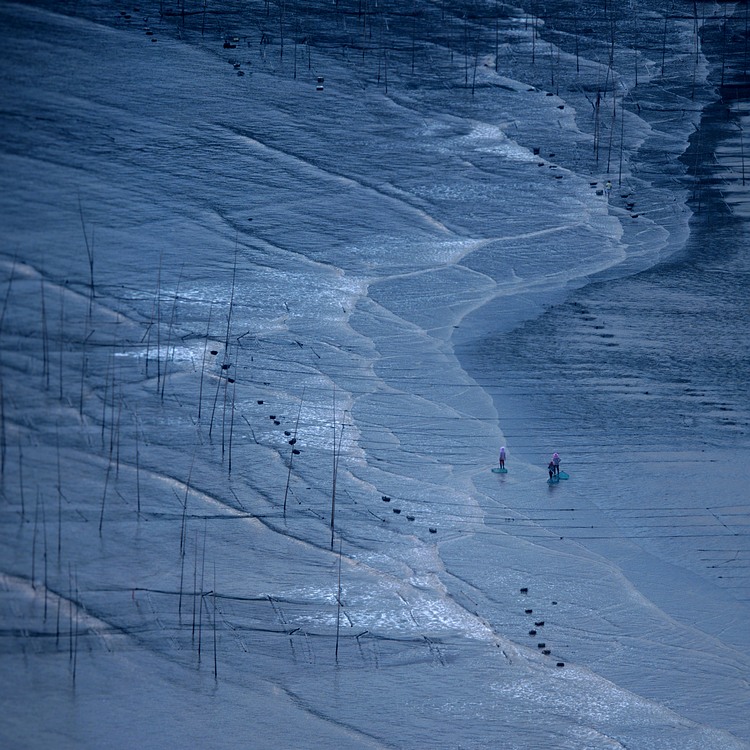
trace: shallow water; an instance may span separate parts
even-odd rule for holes
[[[298,13],[282,54],[278,30],[286,28],[269,3],[216,5],[213,14],[160,18],[156,4],[125,15],[101,2],[2,6],[5,62],[2,167],[3,354],[2,669],[9,745],[97,747],[128,725],[127,746],[179,746],[201,740],[232,748],[253,732],[255,746],[446,747],[745,747],[746,658],[739,648],[746,619],[746,509],[737,468],[746,448],[745,356],[727,335],[727,320],[742,322],[744,257],[731,251],[739,228],[718,215],[707,231],[723,256],[700,257],[690,248],[705,246],[695,223],[688,243],[689,164],[677,160],[712,93],[690,18],[654,19],[650,46],[641,39],[638,89],[628,19],[618,19],[617,85],[632,92],[622,120],[587,116],[591,95],[609,79],[605,18],[591,7],[592,29],[575,37],[504,7],[499,19],[467,20],[431,3],[417,19],[337,5],[338,12]],[[550,449],[560,449],[572,479],[549,488],[544,468]],[[502,441],[509,446],[509,475],[490,474]],[[694,476],[681,470],[700,454],[710,469]]]

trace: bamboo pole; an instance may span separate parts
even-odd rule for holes
[[[187,522],[187,511],[190,486],[195,457],[195,450],[194,452],[186,484],[182,516],[180,539],[180,584],[178,608],[178,617],[181,623],[184,576],[184,561],[186,552]]]
[[[4,389],[3,386],[2,371],[0,368],[0,478],[5,479],[5,466],[7,446],[7,439],[5,423]]]
[[[212,593],[213,605],[213,648],[214,670],[214,677],[216,681],[218,679],[217,656],[217,622],[216,587],[216,565],[214,560],[213,567],[213,589]]]
[[[203,593],[204,589],[205,561],[206,535],[207,529],[206,522],[204,522],[203,549],[202,549],[201,572],[200,591],[199,606],[198,631],[198,662],[200,665],[201,659],[202,633],[202,618],[204,597]]]
[[[232,468],[233,431],[235,410],[236,392],[236,379],[229,378],[229,380],[232,384],[232,396],[230,410],[230,423],[228,449],[228,475],[231,476]]]
[[[196,528],[194,536],[194,559],[193,582],[192,611],[192,620],[191,643],[194,643],[195,639],[196,619],[196,606],[197,584],[197,573],[198,551],[198,532]]]
[[[206,332],[206,336],[204,344],[203,358],[201,366],[201,372],[199,388],[198,419],[200,421],[201,416],[203,387],[205,366],[207,350],[210,333],[210,329],[213,305],[213,301],[209,309],[209,313]]]
[[[78,200],[79,214],[86,250],[89,267],[89,285],[90,291],[88,315],[89,321],[92,313],[93,300],[95,296],[94,273],[94,240],[92,231],[92,237],[91,244],[89,244],[84,218],[81,200],[79,195]]]
[[[335,405],[335,390],[334,392],[334,423],[333,427],[334,431],[333,442],[333,472],[332,487],[331,518],[330,524],[331,532],[331,549],[333,549],[335,522],[335,503],[338,465],[345,424],[342,418],[341,432],[339,438],[338,447],[336,441],[336,428]]]
[[[109,481],[111,470],[112,463],[111,458],[108,461],[107,470],[105,476],[105,481],[103,491],[101,504],[99,524],[98,529],[100,538],[102,536],[103,522],[104,516],[105,504]]]
[[[19,456],[19,492],[21,503],[21,521],[23,522],[25,518],[25,497],[24,488],[23,465],[23,450],[20,441],[18,446]]]
[[[32,531],[31,572],[31,585],[33,590],[36,590],[36,542],[38,525],[39,505],[39,490],[37,489],[36,503],[35,508],[33,532]]]
[[[42,339],[42,356],[43,364],[42,375],[45,385],[45,389],[49,390],[50,380],[50,373],[49,340],[47,322],[45,293],[44,289],[45,285],[43,275],[40,275],[41,311],[41,317],[42,329],[41,333]]]
[[[285,490],[284,497],[283,512],[285,518],[286,516],[287,498],[289,489],[292,469],[295,446],[297,442],[298,429],[305,392],[304,386],[303,388],[299,406],[297,418],[295,425],[295,429],[292,438],[289,442],[292,447],[289,463],[287,480]]]
[[[155,306],[156,310],[157,358],[157,394],[160,390],[161,380],[161,292],[161,284],[162,262],[163,254],[160,253],[157,275],[157,285]]]
[[[57,545],[57,565],[59,571],[61,564],[62,528],[62,479],[60,451],[59,428],[59,423],[56,427],[56,447],[57,469],[57,486],[58,508],[58,522]]]
[[[73,644],[73,655],[72,676],[73,684],[75,685],[77,673],[77,658],[78,650],[79,628],[79,611],[80,607],[79,603],[80,599],[78,586],[77,573],[75,575],[75,601],[76,605],[75,620],[75,630]]]
[[[341,580],[342,558],[342,541],[340,537],[338,561],[338,574],[337,599],[337,619],[336,630],[335,653],[335,660],[338,664],[339,639],[340,631],[341,609],[342,607],[341,598]]]
[[[48,609],[48,542],[46,522],[46,515],[44,503],[42,501],[42,523],[43,545],[43,577],[44,599],[43,620],[46,624]]]
[[[58,361],[59,368],[58,372],[59,388],[59,398],[62,402],[63,396],[63,371],[64,349],[64,308],[65,294],[63,290],[60,295],[60,316],[59,320],[60,330],[60,349]]]
[[[140,516],[141,508],[140,477],[140,459],[139,436],[139,430],[137,406],[136,406],[134,419],[135,423],[135,463],[136,485],[137,507],[137,515]]]
[[[164,368],[160,397],[163,402],[167,375],[168,365],[170,357],[170,348],[172,345],[172,335],[177,304],[179,297],[179,291],[182,279],[184,268],[184,263],[181,268],[177,283],[170,316],[168,332]]]

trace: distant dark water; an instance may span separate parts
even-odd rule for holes
[[[704,42],[704,52],[712,62],[711,81],[717,88],[717,100],[704,110],[700,127],[682,158],[692,178],[690,235],[683,249],[659,265],[630,277],[593,283],[573,293],[567,301],[508,334],[492,336],[459,354],[473,376],[495,396],[502,430],[517,453],[531,459],[556,444],[588,455],[591,462],[601,461],[600,451],[625,446],[647,449],[664,445],[683,450],[709,445],[747,444],[750,426],[747,394],[750,390],[750,332],[748,328],[750,273],[749,231],[744,219],[733,216],[724,201],[714,153],[717,146],[738,129],[722,97],[747,95],[743,15],[730,29],[714,23]],[[721,45],[732,35],[731,55]]]
[[[737,132],[737,122],[721,99],[721,60],[708,45],[717,99],[704,109],[700,127],[682,158],[693,184],[688,199],[693,214],[684,247],[656,266],[623,278],[595,281],[572,292],[568,299],[512,331],[491,335],[457,351],[464,368],[492,395],[509,455],[543,469],[553,450],[560,451],[573,481],[548,500],[593,507],[605,514],[638,549],[618,558],[612,538],[584,543],[613,561],[640,592],[679,620],[684,617],[711,631],[711,608],[725,605],[722,595],[747,605],[748,559],[746,469],[750,448],[750,233],[746,220],[730,211],[721,192],[727,176],[715,159],[714,150]],[[689,571],[697,592],[690,614],[669,594],[683,586],[682,571]],[[724,59],[724,81],[743,80],[744,65],[732,69]],[[681,570],[661,589],[656,571]],[[737,631],[716,636],[739,643],[743,636]],[[695,613],[703,607],[709,615],[703,619]],[[711,556],[725,557],[719,566]]]

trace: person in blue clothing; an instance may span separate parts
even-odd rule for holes
[[[500,468],[505,468],[506,450],[504,446],[500,448],[499,458],[499,462]]]
[[[554,468],[554,474],[559,476],[560,472],[560,458],[559,453],[555,452],[552,457],[551,463]]]

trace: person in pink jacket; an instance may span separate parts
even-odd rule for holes
[[[554,468],[554,474],[559,476],[560,472],[560,458],[559,453],[555,452],[552,457],[552,461],[551,462]]]

